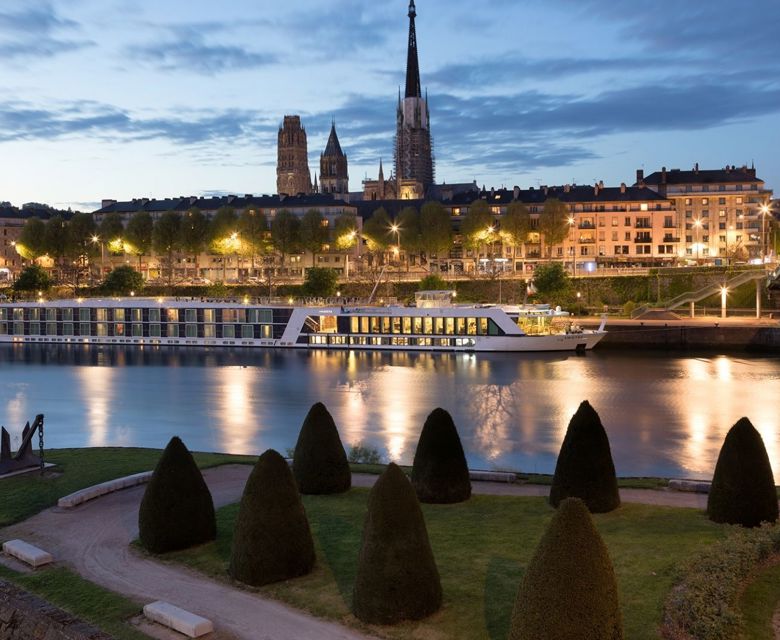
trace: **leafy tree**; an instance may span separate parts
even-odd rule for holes
[[[525,572],[515,601],[510,624],[509,640],[622,640],[624,636],[614,569],[606,547],[584,503],[575,497],[563,501],[550,522]]]
[[[183,215],[181,225],[181,247],[187,253],[192,255],[194,260],[196,277],[199,276],[199,255],[206,249],[210,235],[210,228],[209,221],[203,213],[196,207],[192,207]]]
[[[227,256],[238,253],[239,245],[237,226],[238,219],[234,209],[228,206],[222,206],[216,212],[211,222],[210,229],[211,233],[210,242],[210,249],[212,253],[222,256],[223,272],[223,281],[226,281],[226,274]]]
[[[285,209],[281,209],[275,216],[270,224],[271,240],[274,247],[280,254],[283,262],[286,255],[294,251],[299,247],[300,241],[300,221],[297,216]]]
[[[534,271],[533,284],[539,295],[547,299],[552,299],[565,295],[570,286],[570,279],[562,263],[554,262],[555,263],[539,264],[538,263]]]
[[[447,284],[439,275],[434,274],[423,277],[418,286],[418,291],[428,291],[435,290],[433,291],[445,290],[449,287]]]
[[[315,562],[315,550],[306,514],[291,471],[283,457],[274,450],[267,450],[258,459],[245,485],[235,525],[229,569],[229,574],[234,578],[249,585],[258,586],[304,575],[311,571]]]
[[[105,215],[98,227],[98,235],[102,241],[112,254],[121,255],[124,250],[123,244],[119,242],[124,234],[124,227],[121,214],[113,212]]]
[[[44,243],[46,251],[52,258],[57,266],[67,254],[68,236],[67,225],[62,216],[55,215],[45,222],[44,237]]]
[[[243,249],[251,258],[251,265],[252,275],[254,275],[256,270],[256,256],[265,252],[267,244],[268,225],[266,217],[263,212],[248,205],[240,214],[237,225],[238,231],[241,238],[241,244]]]
[[[447,504],[465,501],[471,496],[471,484],[465,456],[457,430],[450,414],[444,409],[436,408],[426,419],[415,451],[411,479],[419,500],[424,503],[432,503]]]
[[[529,210],[523,203],[515,201],[509,204],[506,212],[501,221],[501,229],[500,233],[502,240],[512,247],[513,253],[513,270],[515,270],[515,259],[517,255],[517,248],[523,246],[527,240],[531,229],[531,219]]]
[[[748,527],[757,527],[763,522],[775,523],[778,518],[778,502],[771,465],[762,437],[747,418],[743,417],[728,432],[719,454],[708,499],[707,512],[710,520],[720,523],[736,524]]]
[[[336,293],[338,280],[338,275],[335,270],[327,268],[312,267],[306,270],[302,289],[304,295],[316,297],[331,297]]]
[[[477,266],[478,254],[480,247],[491,239],[493,233],[495,221],[488,204],[485,200],[478,199],[471,203],[467,212],[462,221],[460,231],[465,248],[471,249],[475,252],[474,263],[474,271],[477,272]]]
[[[396,224],[398,229],[399,255],[401,250],[408,255],[420,253],[421,247],[421,219],[420,214],[415,207],[407,206],[400,211],[396,220]]]
[[[81,267],[85,266],[87,261],[99,255],[100,249],[92,240],[96,230],[96,226],[92,215],[87,213],[76,213],[72,217],[67,226],[68,231],[67,238],[67,256],[74,261],[78,261]],[[78,271],[76,280],[78,284]]]
[[[390,230],[391,224],[387,212],[383,207],[379,207],[374,211],[369,219],[364,222],[363,229],[363,234],[367,241],[368,250],[372,252],[383,252],[390,246],[391,240],[391,235]]]
[[[130,218],[125,231],[130,252],[138,257],[138,269],[141,270],[142,256],[149,255],[152,247],[153,228],[154,224],[151,215],[145,211],[138,211]]]
[[[568,225],[569,211],[568,206],[556,198],[550,198],[545,201],[543,209],[539,216],[538,225],[538,230],[543,239],[548,259],[551,258],[553,246],[557,245],[563,242],[569,231],[569,223]]]
[[[300,242],[302,247],[311,253],[312,267],[315,267],[315,256],[317,252],[321,251],[322,247],[328,240],[328,229],[324,224],[325,220],[319,210],[315,209],[309,209],[303,216],[300,221]]]
[[[52,285],[49,277],[45,270],[39,265],[34,264],[24,268],[16,279],[12,287],[16,291],[42,291],[46,290]]]
[[[621,505],[614,465],[608,437],[597,413],[587,401],[583,401],[570,421],[557,461],[550,493],[550,504],[556,508],[565,498],[574,497],[582,499],[592,513],[603,513],[612,511]]]
[[[132,292],[139,292],[143,287],[144,283],[142,274],[129,265],[124,265],[113,268],[107,275],[102,285],[103,290],[110,295],[128,295]]]
[[[417,620],[432,614],[441,607],[442,592],[439,574],[430,544],[422,511],[413,487],[401,469],[391,462],[376,482],[369,495],[353,596],[353,612],[361,621],[371,624],[394,624],[404,620]]]
[[[162,553],[186,548],[216,539],[216,520],[211,494],[190,452],[178,437],[173,437],[166,447],[146,488],[139,510],[139,536],[141,544],[152,553]]]
[[[357,220],[355,214],[343,213],[336,218],[333,228],[333,242],[337,249],[341,251],[345,251],[354,247],[359,240]]]
[[[313,405],[307,414],[300,431],[293,455],[293,472],[299,491],[303,494],[328,494],[346,492],[351,486],[351,472],[345,451],[333,418],[324,405],[319,402]]]
[[[28,260],[35,260],[46,253],[45,234],[45,225],[43,221],[35,216],[27,219],[22,229],[16,245],[18,253],[24,258]]]
[[[173,257],[178,248],[180,236],[181,224],[181,217],[176,211],[167,211],[153,224],[152,243],[152,249],[159,255],[164,255],[168,269],[168,283],[171,284],[173,279]]]
[[[435,255],[439,263],[443,254],[447,253],[452,245],[452,226],[449,212],[438,202],[432,201],[424,204],[421,210],[420,219],[420,229],[421,233],[420,244],[428,259]]]

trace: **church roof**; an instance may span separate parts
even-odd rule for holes
[[[335,127],[335,123],[333,123],[323,156],[332,156],[341,157],[344,155],[341,148],[336,132]]]

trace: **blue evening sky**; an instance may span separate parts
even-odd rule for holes
[[[308,132],[310,166],[314,174],[333,118],[349,162],[351,190],[359,190],[361,179],[375,177],[380,156],[391,169],[397,91],[405,76],[407,1],[337,0],[221,0],[0,0],[0,200],[92,208],[103,198],[158,197],[215,193],[274,193],[277,132],[284,114],[299,113]],[[634,181],[636,168],[712,168],[753,162],[769,188],[780,186],[780,2],[776,0],[654,0],[648,3],[624,0],[419,0],[417,26],[422,85],[428,89],[438,182],[472,181],[491,186]]]

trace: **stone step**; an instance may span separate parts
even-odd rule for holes
[[[27,564],[33,567],[41,566],[52,562],[53,558],[51,554],[33,545],[18,539],[5,541],[2,546],[3,552],[18,559]]]
[[[204,635],[213,631],[213,623],[209,620],[163,601],[157,601],[143,606],[143,613],[148,619],[193,638]]]
[[[147,471],[116,479],[88,487],[63,497],[58,500],[58,507],[65,508],[72,508],[85,502],[109,493],[123,489],[139,485],[149,481],[153,472]]]

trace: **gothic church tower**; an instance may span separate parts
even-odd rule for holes
[[[341,149],[335,128],[335,121],[332,126],[325,150],[321,155],[320,160],[320,189],[321,193],[327,193],[345,195],[349,193],[348,184],[348,166],[347,157]]]
[[[397,130],[395,140],[395,176],[398,181],[413,180],[421,183],[425,189],[434,182],[434,173],[433,142],[430,133],[430,121],[427,100],[422,98],[419,70],[415,25],[416,10],[414,0],[411,0],[408,13],[409,21],[409,31],[405,96],[402,101],[399,93],[397,113]]]
[[[293,196],[301,193],[309,195],[312,191],[311,177],[308,165],[307,140],[305,129],[301,125],[300,117],[296,115],[285,115],[282,128],[278,131],[277,189],[277,193]]]

